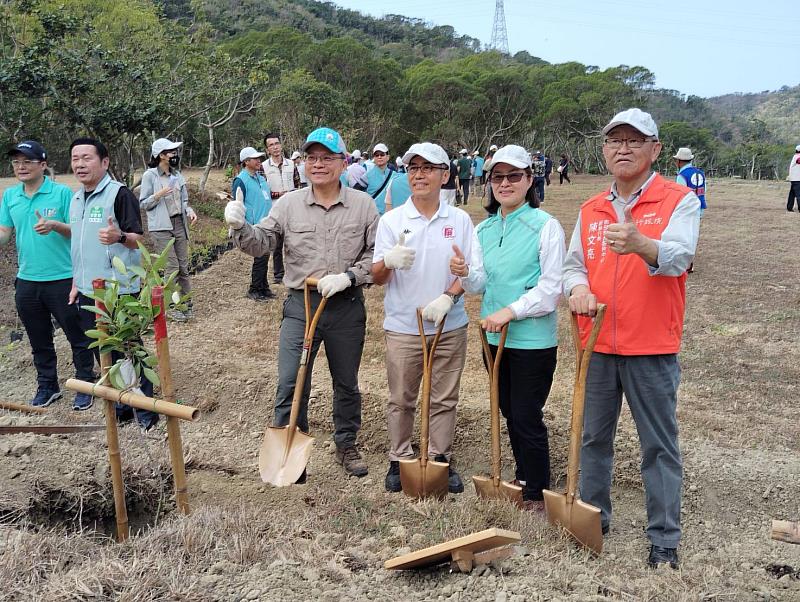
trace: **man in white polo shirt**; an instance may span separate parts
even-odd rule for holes
[[[422,307],[426,335],[433,335],[439,323],[446,318],[443,333],[437,348],[431,386],[430,454],[436,461],[450,461],[449,492],[463,493],[463,482],[452,466],[451,450],[454,432],[461,374],[465,363],[468,318],[465,312],[460,281],[450,273],[449,260],[454,253],[453,246],[472,250],[473,224],[467,213],[439,200],[440,189],[449,177],[449,157],[439,145],[426,142],[412,145],[403,157],[411,190],[409,201],[383,215],[378,224],[372,270],[374,283],[387,285],[384,299],[387,376],[389,388],[387,415],[390,441],[390,464],[385,483],[386,491],[400,492],[399,460],[413,457],[412,438],[416,405],[422,374],[422,351],[415,309]]]

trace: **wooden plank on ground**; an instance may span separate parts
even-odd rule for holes
[[[29,405],[25,405],[9,401],[0,400],[0,409],[4,409],[22,412],[25,413],[32,413],[43,414],[48,411],[46,409]]]
[[[0,435],[26,433],[44,435],[60,434],[79,433],[105,430],[105,425],[13,425],[11,426],[0,426]]]
[[[788,543],[796,544],[800,544],[800,522],[785,521],[779,520],[772,520],[771,537],[772,539]]]
[[[384,568],[391,570],[404,570],[440,564],[450,561],[454,551],[463,550],[473,554],[519,542],[521,538],[520,533],[496,528],[491,528],[439,544],[391,559],[385,562]]]

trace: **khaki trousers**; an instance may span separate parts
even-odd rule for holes
[[[175,242],[168,255],[167,267],[165,273],[167,277],[174,272],[179,272],[176,281],[180,289],[180,294],[185,295],[191,293],[191,283],[188,266],[189,262],[188,241],[182,215],[171,216],[172,230],[156,231],[151,231],[150,235],[157,253],[162,252],[172,238]]]
[[[403,334],[385,331],[387,374],[389,393],[387,416],[390,444],[389,459],[393,461],[413,457],[412,440],[416,407],[422,379],[423,355],[420,336]],[[467,325],[442,334],[432,364],[430,418],[429,456],[444,455],[450,458],[455,426],[461,375],[465,364],[467,341]],[[434,337],[430,335],[427,339],[429,346]]]

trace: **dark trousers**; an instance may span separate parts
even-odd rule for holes
[[[78,306],[67,304],[72,284],[71,279],[40,282],[17,279],[15,285],[15,300],[17,312],[26,330],[31,346],[34,365],[36,369],[38,385],[58,389],[57,358],[53,338],[53,330],[51,316],[59,323],[71,345],[76,378],[89,382],[94,381],[94,356],[89,347],[92,341],[84,334],[85,330],[81,325]]]
[[[249,293],[267,293],[270,289],[268,279],[268,269],[269,255],[268,253],[262,256],[254,258],[253,263],[251,277],[251,283],[249,289]]]
[[[349,288],[329,299],[317,326],[307,364],[307,370],[302,394],[298,425],[302,431],[308,432],[308,402],[314,361],[321,343],[325,343],[326,355],[333,383],[333,419],[335,428],[334,441],[340,449],[354,444],[361,425],[361,396],[358,385],[358,373],[365,339],[366,311],[361,288]],[[303,344],[305,325],[303,291],[291,290],[285,301],[280,333],[278,366],[279,380],[276,394],[274,423],[276,427],[288,425]],[[311,310],[312,316],[322,298],[316,291],[311,294]]]
[[[557,347],[545,349],[523,349],[505,348],[501,359],[499,380],[500,408],[505,418],[516,463],[515,475],[518,480],[527,482],[523,489],[523,499],[528,500],[543,500],[542,490],[550,487],[550,469],[548,431],[543,419],[543,409],[550,391],[557,362]],[[497,347],[490,345],[492,355],[496,355]]]
[[[128,419],[135,414],[137,419],[140,424],[145,425],[158,421],[158,413],[145,410],[136,410],[124,404],[116,403],[116,414],[122,420]],[[96,314],[82,308],[79,313],[82,331],[96,328]],[[152,397],[154,389],[153,384],[142,375],[140,378],[140,388],[145,396]],[[94,306],[96,302],[79,292],[77,303],[78,306],[90,305]],[[123,355],[117,352],[112,352],[111,356],[112,364],[123,358]],[[99,349],[94,347],[93,351],[95,360],[96,358],[99,364]]]
[[[463,200],[461,201],[465,206],[468,202],[468,199],[470,191],[470,179],[460,179],[459,182],[461,187]]]
[[[283,240],[281,237],[272,255],[273,259],[273,264],[274,282],[278,283],[282,282],[284,275],[283,250]]]
[[[790,184],[790,188],[788,196],[787,205],[787,211],[793,211],[796,200],[798,206],[798,210],[800,210],[800,181],[792,181]]]
[[[568,175],[568,173],[566,169],[563,170],[563,171],[559,173],[559,185],[563,184],[564,179],[565,180],[569,183],[571,183],[571,181]]]
[[[545,177],[534,177],[534,183],[535,189],[540,201],[543,202],[545,198]]]

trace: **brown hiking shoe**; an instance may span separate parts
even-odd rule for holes
[[[354,444],[347,447],[341,448],[337,447],[336,452],[336,461],[342,465],[347,473],[358,477],[362,477],[368,475],[368,468]]]

